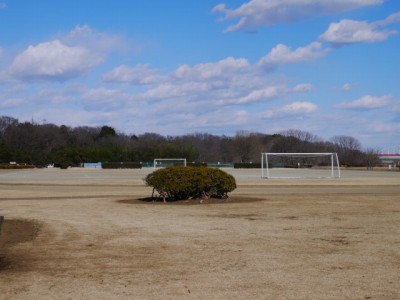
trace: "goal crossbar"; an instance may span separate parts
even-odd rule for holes
[[[262,173],[260,177],[270,179],[274,178],[279,179],[290,179],[313,178],[341,178],[339,161],[337,153],[331,152],[333,153],[327,152],[329,153],[261,153],[261,161]],[[269,158],[275,156],[297,158],[305,158],[326,157],[330,157],[330,175],[320,176],[272,176],[270,170],[271,168]]]

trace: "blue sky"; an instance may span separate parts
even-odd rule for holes
[[[333,136],[346,135],[356,137],[365,148],[383,148],[400,144],[400,2],[396,0],[199,0],[110,1],[46,0],[38,1],[0,0],[0,114],[14,117],[20,120],[71,126],[94,126],[109,125],[126,134],[154,132],[166,135],[177,135],[199,132],[230,135],[243,130],[273,134],[288,129],[297,129],[310,132],[327,140]]]

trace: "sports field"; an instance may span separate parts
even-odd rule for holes
[[[0,299],[400,299],[400,172],[368,171],[343,171],[341,179],[261,180],[261,170],[243,170],[225,169],[237,178],[238,187],[231,195],[231,201],[213,204],[180,204],[145,203],[137,199],[151,196],[151,188],[145,186],[142,179],[152,169],[132,170],[72,169],[67,170],[51,169],[0,171],[0,214],[6,218],[0,238]]]

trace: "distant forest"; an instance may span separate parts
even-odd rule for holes
[[[78,166],[84,162],[149,162],[156,158],[185,158],[191,162],[260,162],[262,152],[337,152],[341,165],[372,167],[380,162],[372,150],[363,151],[360,143],[356,138],[348,136],[336,136],[327,141],[311,133],[298,130],[288,130],[275,134],[265,134],[256,132],[240,131],[234,136],[221,136],[204,133],[197,133],[178,136],[165,136],[155,133],[147,133],[135,135],[129,135],[118,132],[110,126],[92,127],[83,126],[77,127],[59,126],[52,124],[39,124],[28,122],[20,122],[15,118],[7,116],[0,116],[0,163],[14,162],[40,166],[52,163],[71,166]]]

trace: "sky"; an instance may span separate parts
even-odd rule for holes
[[[231,136],[244,131],[272,134],[291,129],[307,131],[326,140],[339,135],[352,136],[359,140],[364,148],[381,149],[400,144],[400,0],[155,0],[151,1],[133,0],[58,0],[27,1],[23,0],[0,0],[0,116],[10,116],[20,120],[71,126],[113,126],[117,131],[129,134],[139,134],[150,132],[172,136],[196,133],[206,133]]]

